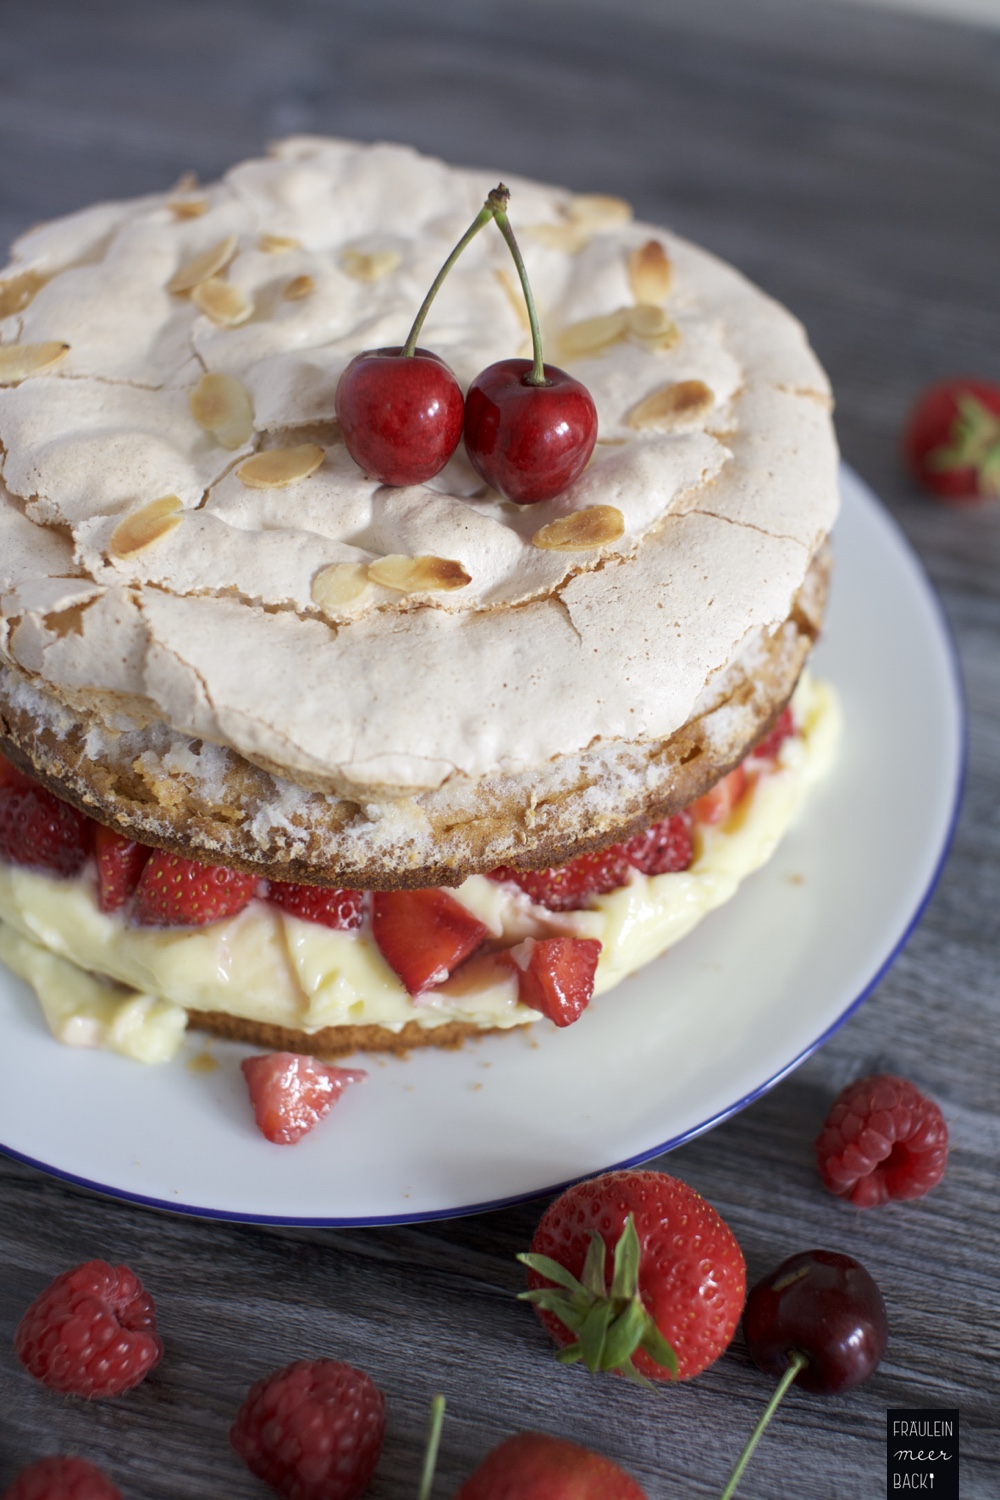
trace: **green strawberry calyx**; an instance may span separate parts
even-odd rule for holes
[[[579,1280],[561,1264],[548,1256],[524,1252],[516,1258],[539,1275],[557,1285],[520,1292],[519,1297],[557,1318],[574,1337],[574,1341],[558,1351],[557,1358],[566,1365],[582,1361],[591,1373],[613,1370],[642,1385],[656,1389],[635,1367],[632,1357],[639,1349],[677,1378],[677,1354],[661,1333],[639,1296],[638,1281],[641,1250],[633,1218],[630,1213],[614,1250],[610,1290],[606,1279],[606,1243],[599,1233],[593,1233]]]
[[[929,471],[943,474],[971,468],[976,474],[979,493],[990,496],[1000,496],[1000,418],[975,396],[968,392],[960,392],[954,398],[957,411],[947,442],[933,449],[927,454],[926,461]]]

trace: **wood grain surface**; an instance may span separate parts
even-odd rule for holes
[[[896,433],[921,385],[956,371],[1000,378],[1000,33],[819,0],[365,0],[2,0],[0,7],[0,239],[94,200],[162,189],[187,168],[210,177],[279,134],[302,131],[402,140],[462,162],[628,196],[643,217],[669,224],[733,261],[802,317],[834,381],[843,451],[903,525],[940,590],[963,660],[971,726],[967,796],[950,860],[918,930],[872,997],[815,1058],[742,1114],[659,1163],[700,1189],[734,1226],[755,1276],[794,1250],[823,1244],[859,1255],[883,1287],[893,1330],[887,1357],[871,1383],[851,1396],[826,1400],[793,1391],[753,1460],[739,1492],[748,1499],[875,1500],[885,1492],[885,1410],[892,1405],[960,1407],[963,1500],[1000,1494],[1000,1214],[996,1163],[1000,1149],[1000,584],[1000,505],[948,510],[919,497],[898,466]],[[522,1278],[512,1256],[528,1242],[541,1205],[407,1228],[297,1232],[186,1220],[103,1200],[0,1157],[0,1486],[41,1454],[77,1450],[108,1469],[130,1499],[265,1495],[227,1447],[228,1424],[251,1381],[293,1357],[332,1354],[368,1369],[389,1397],[388,1442],[371,1494],[381,1500],[414,1496],[429,1397],[442,1389],[450,1407],[435,1496],[444,1497],[502,1435],[535,1426],[597,1446],[632,1471],[655,1500],[715,1496],[769,1391],[738,1339],[698,1381],[657,1395],[558,1366],[535,1319],[514,1297]],[[168,1358],[126,1399],[92,1406],[51,1396],[17,1366],[11,1340],[22,1310],[57,1270],[91,1256],[130,1262],[157,1296]],[[954,1143],[946,1181],[928,1200],[859,1215],[823,1193],[812,1166],[811,1143],[836,1088],[878,1065],[912,1076],[942,1103]]]

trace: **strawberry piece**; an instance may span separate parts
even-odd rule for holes
[[[487,927],[456,900],[441,889],[430,888],[407,891],[375,892],[372,904],[372,925],[374,938],[383,956],[412,996],[436,984],[442,983],[459,964],[476,950],[488,935]]]
[[[558,937],[539,940],[530,938],[508,951],[518,970],[519,1002],[543,1014],[559,1027],[568,1026],[577,1020],[592,998],[597,965],[602,945],[598,940],[572,937]]]
[[[90,849],[92,820],[25,775],[4,758],[0,756],[0,858],[12,864],[45,871],[64,877],[74,876],[82,868]]]
[[[355,890],[335,889],[272,880],[268,883],[267,900],[293,916],[338,930],[353,930],[362,926],[364,893]]]
[[[728,1346],[742,1311],[746,1281],[744,1258],[735,1237],[717,1212],[692,1188],[665,1173],[649,1170],[617,1170],[570,1187],[550,1206],[537,1226],[529,1254],[517,1257],[529,1267],[529,1291],[523,1294],[562,1350],[562,1362],[580,1360],[593,1372],[610,1369],[655,1380],[688,1379],[705,1370]],[[606,1265],[608,1250],[613,1253],[613,1266]]]
[[[578,856],[561,866],[535,871],[520,871],[507,867],[500,867],[489,873],[489,878],[498,882],[510,882],[519,886],[533,902],[554,911],[583,909],[591,896],[605,894],[626,884],[629,877],[630,861],[620,843],[598,853]]]
[[[790,707],[786,706],[770,731],[753,749],[750,756],[754,759],[775,759],[784,741],[795,734],[795,726]]]
[[[101,911],[110,914],[124,906],[136,890],[143,869],[153,851],[150,847],[129,839],[102,825],[96,825],[94,831],[94,844],[97,867],[98,889],[98,903]]]
[[[142,925],[161,926],[200,926],[235,915],[246,907],[256,890],[257,877],[240,873],[221,866],[206,865],[162,850],[154,850],[141,872],[135,894],[135,920]]]
[[[705,794],[692,803],[689,810],[695,822],[706,824],[717,824],[723,822],[728,818],[744,794],[748,777],[742,763],[725,776]]]
[[[693,859],[692,820],[690,812],[685,810],[655,824],[644,833],[634,837],[621,846],[629,863],[646,875],[657,875],[686,870]]]
[[[957,378],[940,383],[923,392],[910,413],[903,436],[903,452],[908,467],[917,480],[937,498],[947,503],[1000,496],[1000,385],[976,378]]]
[[[495,1448],[456,1493],[455,1500],[647,1500],[645,1492],[628,1474],[608,1459],[569,1441],[534,1432],[522,1432],[505,1440]]]
[[[326,1116],[349,1084],[363,1081],[368,1075],[362,1070],[345,1069],[322,1063],[316,1058],[285,1052],[247,1058],[240,1064],[248,1085],[257,1126],[268,1140],[276,1144],[293,1145]]]

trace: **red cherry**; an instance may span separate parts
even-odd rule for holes
[[[335,396],[335,410],[348,452],[365,472],[385,484],[397,486],[419,484],[436,475],[452,457],[463,432],[463,394],[455,375],[439,356],[418,346],[410,357],[402,355],[400,346],[364,351],[355,357],[342,373]]]
[[[597,438],[597,414],[591,395],[583,384],[556,366],[543,365],[546,384],[534,384],[528,379],[533,369],[532,360],[512,358],[492,364],[473,381],[466,398],[464,436],[468,457],[479,475],[508,499],[523,505],[549,500],[563,491],[584,471]]]
[[[815,1250],[791,1256],[752,1288],[743,1315],[744,1334],[751,1357],[761,1370],[779,1376],[785,1373],[792,1353],[804,1355],[806,1362],[797,1375],[797,1384],[818,1394],[838,1394],[852,1389],[867,1380],[882,1359],[888,1336],[886,1310],[877,1285],[865,1268],[852,1258],[836,1252]]]

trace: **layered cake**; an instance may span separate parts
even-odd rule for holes
[[[636,222],[625,203],[509,179],[510,206],[540,311],[547,358],[585,382],[598,411],[598,443],[583,475],[551,500],[519,506],[488,487],[462,450],[423,484],[384,485],[354,462],[333,417],[339,376],[359,350],[402,343],[425,291],[492,184],[403,148],[299,137],[231,170],[220,183],[92,208],[27,233],[0,279],[0,751],[0,957],[35,986],[55,1034],[156,1059],[170,1054],[188,1022],[246,1041],[324,1055],[459,1039],[540,1019],[575,1021],[591,999],[661,952],[769,856],[832,751],[837,715],[831,691],[802,673],[822,619],[838,483],[828,384],[795,319],[730,268],[667,231]],[[481,233],[452,269],[420,335],[467,387],[486,365],[530,350],[524,301],[501,236]]]

